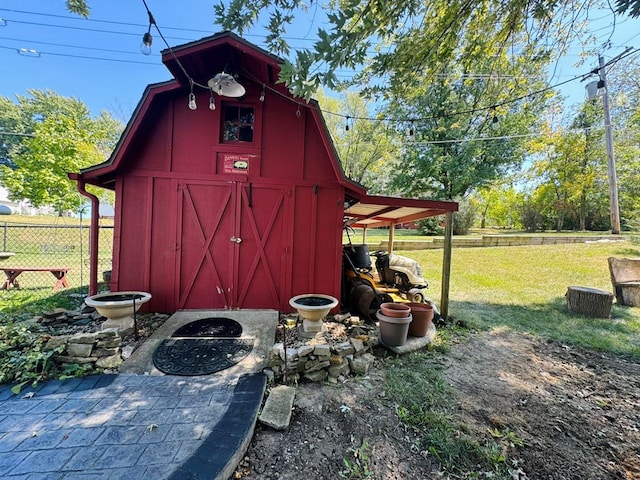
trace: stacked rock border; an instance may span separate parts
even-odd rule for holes
[[[355,376],[368,374],[371,367],[375,360],[372,349],[379,344],[378,333],[376,327],[368,327],[359,322],[357,318],[345,318],[346,322],[324,322],[328,325],[339,323],[348,325],[349,338],[341,341],[330,341],[320,334],[304,343],[297,342],[295,347],[286,346],[283,342],[275,343],[268,354],[267,361],[268,366],[264,371],[271,382],[282,383],[295,383],[302,380],[316,382],[342,383],[351,375]]]

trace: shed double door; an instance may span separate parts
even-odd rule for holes
[[[293,230],[291,220],[291,191],[288,187],[240,182],[205,182],[192,181],[178,183],[178,215],[175,295],[178,309],[226,308],[285,308],[291,288],[290,281],[291,257]]]

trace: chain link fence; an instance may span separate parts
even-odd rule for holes
[[[70,288],[84,287],[88,290],[89,278],[90,230],[88,224],[68,225],[42,225],[4,221],[0,223],[0,239],[1,243],[0,262],[2,289],[15,288],[16,282],[20,289],[39,296],[50,295],[56,285],[60,286],[56,272],[67,269],[66,280]],[[101,272],[111,270],[113,237],[113,226],[100,226],[98,261],[99,282],[103,280]],[[19,271],[13,282],[9,283],[10,278]]]

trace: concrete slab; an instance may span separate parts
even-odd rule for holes
[[[406,343],[401,346],[395,346],[387,345],[380,339],[380,344],[394,353],[399,354],[404,354],[419,350],[425,347],[434,340],[436,333],[436,326],[432,323],[429,328],[426,335],[423,337],[418,337],[408,336]]]
[[[179,328],[190,322],[206,318],[227,318],[237,321],[241,325],[243,330],[240,338],[253,339],[253,349],[251,354],[237,364],[225,370],[225,374],[236,375],[261,372],[266,365],[267,354],[275,342],[276,329],[279,319],[279,311],[264,309],[266,310],[187,310],[176,312],[150,337],[118,368],[121,373],[164,375],[153,364],[153,353],[163,340],[167,339]]]
[[[267,399],[264,407],[258,419],[261,423],[277,430],[284,430],[288,428],[291,419],[293,403],[295,398],[295,388],[283,385],[275,387],[271,390]]]

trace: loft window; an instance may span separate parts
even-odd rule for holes
[[[223,142],[253,142],[254,130],[254,108],[244,106],[226,105],[223,111]]]

